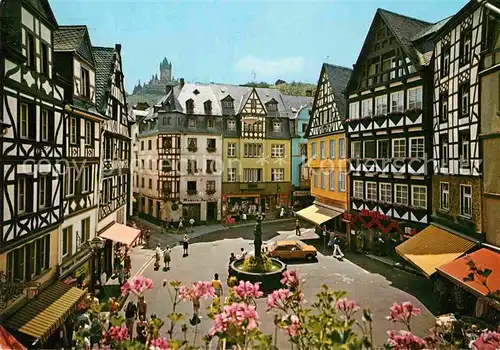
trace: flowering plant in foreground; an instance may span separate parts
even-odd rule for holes
[[[121,288],[121,293],[124,297],[127,293],[131,292],[137,295],[142,295],[144,291],[153,289],[153,282],[152,280],[141,275],[133,277],[124,283]]]

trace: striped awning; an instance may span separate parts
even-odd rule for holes
[[[53,284],[13,315],[7,322],[8,326],[20,332],[30,336],[36,339],[45,340],[64,323],[66,319],[75,309],[77,304],[85,295],[85,291],[58,281]]]
[[[436,268],[452,261],[458,258],[474,247],[476,243],[459,236],[433,225],[432,224],[411,238],[399,245],[395,248],[396,252],[403,258],[417,267],[428,277],[436,272]]]
[[[327,221],[328,221],[342,214],[341,212],[330,209],[314,204],[310,206],[297,212],[296,211],[296,215],[300,217],[317,225],[320,225]]]

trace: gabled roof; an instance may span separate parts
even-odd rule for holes
[[[340,118],[344,119],[346,115],[346,101],[343,93],[346,88],[352,73],[352,69],[340,66],[324,63],[323,67],[328,78],[330,87],[334,96]]]
[[[24,0],[24,3],[28,4],[33,9],[39,13],[44,19],[50,23],[55,27],[59,26],[58,25],[57,21],[54,15],[48,0]]]
[[[113,73],[114,63],[114,55],[115,49],[107,47],[92,47],[96,63],[96,73],[95,77],[96,87],[96,105],[100,111],[103,109],[105,103],[106,93],[108,90],[111,83],[111,77]]]
[[[78,54],[90,64],[95,66],[96,62],[95,62],[89,35],[86,25],[76,25],[74,26],[60,26],[54,33],[54,51],[59,52],[74,52]]]

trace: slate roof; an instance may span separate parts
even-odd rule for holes
[[[54,51],[65,52],[75,52],[92,65],[95,65],[94,55],[93,55],[86,25],[76,25],[74,26],[59,26],[58,30],[54,31]]]
[[[58,24],[48,1],[49,0],[23,0],[28,4],[34,9],[45,19],[51,23],[57,28]]]
[[[173,88],[175,104],[175,110],[186,114],[186,101],[192,99],[194,103],[194,114],[204,115],[204,102],[210,100],[212,104],[212,115],[217,116],[222,116],[222,105],[221,101],[229,95],[234,99],[234,110],[239,113],[253,90],[253,87],[248,87],[236,85],[217,84],[185,83],[181,89],[179,85]],[[256,88],[257,94],[264,105],[273,99],[278,102],[278,110],[280,117],[290,118],[301,106],[311,102],[311,97],[283,95],[278,89],[270,88]],[[166,101],[169,95],[166,95],[157,102],[160,104]],[[196,95],[195,90],[198,92]]]
[[[352,69],[340,66],[324,63],[323,66],[328,77],[329,83],[332,90],[337,107],[340,118],[344,119],[346,115],[346,100],[343,93],[346,88],[352,73]]]
[[[453,17],[451,16],[440,21],[425,28],[413,38],[413,44],[416,50],[417,55],[420,65],[425,66],[429,65],[433,55],[434,49],[434,44],[433,40],[431,36],[435,33],[449,21]]]
[[[106,99],[107,94],[106,93],[109,89],[111,84],[110,79],[113,73],[114,53],[114,48],[104,47],[92,47],[96,63],[96,73],[95,77],[96,87],[96,104],[99,110],[103,110]]]

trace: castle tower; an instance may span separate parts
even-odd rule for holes
[[[160,82],[163,83],[167,83],[171,81],[172,79],[172,64],[168,61],[166,57],[165,57],[163,61],[160,64]]]

